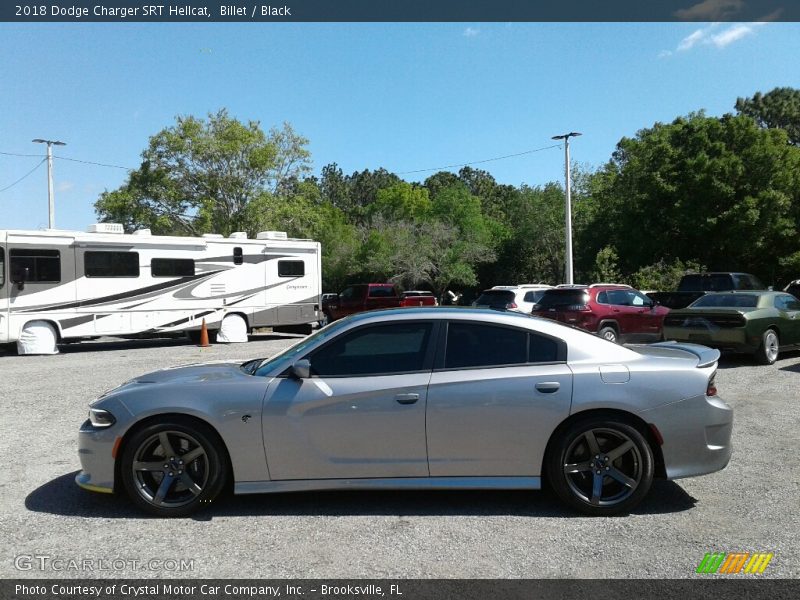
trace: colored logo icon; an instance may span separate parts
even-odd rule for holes
[[[754,574],[759,574],[764,572],[775,554],[771,553],[753,553],[745,552],[733,553],[717,552],[715,553],[706,553],[703,559],[697,567],[696,573],[703,574],[711,574],[715,573],[724,574],[737,574],[741,573]]]

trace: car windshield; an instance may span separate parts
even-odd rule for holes
[[[514,302],[515,296],[515,292],[508,290],[485,290],[478,298],[475,303],[477,305],[503,305]]]
[[[249,374],[259,376],[265,376],[273,369],[276,364],[288,358],[302,354],[308,347],[318,342],[329,338],[338,333],[341,328],[349,322],[349,319],[342,319],[319,330],[315,333],[307,337],[301,339],[296,343],[283,351],[269,358],[252,360],[242,364],[241,368]]]
[[[584,304],[588,301],[587,294],[584,289],[572,290],[550,290],[546,291],[537,304],[539,309],[562,308],[567,306],[580,305]]]
[[[710,294],[700,298],[690,306],[699,308],[706,307],[743,308],[757,308],[759,296],[748,294]]]

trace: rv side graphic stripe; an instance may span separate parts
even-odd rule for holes
[[[17,312],[21,313],[54,310],[60,310],[87,306],[91,306],[123,300],[130,299],[149,293],[166,290],[170,288],[179,286],[200,279],[209,277],[218,273],[223,272],[218,270],[199,275],[183,277],[183,278],[140,288],[126,292],[84,301],[73,302],[61,304],[29,307],[16,311],[12,308],[12,312]]]

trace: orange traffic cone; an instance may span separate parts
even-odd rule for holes
[[[205,319],[203,318],[200,333],[200,340],[198,346],[201,347],[210,347],[208,332]]]

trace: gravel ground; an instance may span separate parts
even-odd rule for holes
[[[800,460],[800,410],[800,353],[789,354],[772,367],[755,366],[745,358],[724,358],[716,380],[721,395],[735,408],[734,455],[729,467],[717,474],[674,482],[657,482],[647,500],[631,515],[619,518],[584,518],[566,512],[545,492],[334,492],[232,497],[193,519],[162,520],[143,517],[123,499],[81,491],[72,481],[78,468],[77,429],[86,416],[88,402],[100,393],[138,374],[169,365],[219,359],[243,359],[273,354],[291,342],[291,336],[258,336],[248,344],[201,348],[179,341],[101,341],[66,347],[59,356],[23,357],[0,354],[3,418],[0,452],[9,466],[0,482],[0,577],[82,576],[287,577],[353,578],[690,577],[706,551],[770,551],[776,554],[763,577],[800,577]],[[125,568],[94,572],[15,569],[16,556],[43,555],[61,559],[146,560],[193,559],[193,570],[181,573]]]

